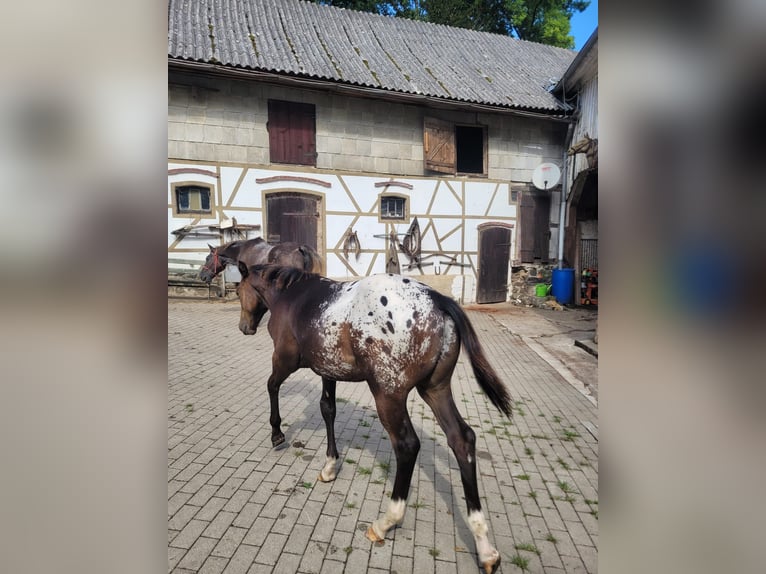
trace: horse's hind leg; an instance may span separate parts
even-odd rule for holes
[[[474,537],[480,564],[487,574],[494,574],[500,563],[500,554],[488,540],[488,526],[481,508],[477,480],[475,448],[475,433],[462,418],[454,402],[449,383],[436,386],[418,386],[418,391],[433,411],[448,440],[448,444],[453,451],[459,464],[468,512],[468,523]]]
[[[388,431],[396,458],[396,472],[394,486],[389,506],[384,516],[373,522],[367,531],[367,538],[374,542],[382,541],[385,537],[387,531],[402,522],[406,507],[406,500],[408,495],[415,463],[420,447],[420,442],[411,423],[406,406],[406,394],[402,397],[378,396],[383,394],[379,393],[375,397],[379,418],[384,427]]]
[[[338,458],[338,454],[334,431],[334,425],[336,413],[336,401],[335,397],[336,387],[336,381],[325,378],[322,378],[323,384],[322,397],[320,403],[320,409],[326,425],[328,446],[327,445],[326,460],[325,464],[317,479],[322,482],[332,482],[336,477],[336,465]]]

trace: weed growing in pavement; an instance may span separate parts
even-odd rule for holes
[[[550,542],[554,544],[557,544],[558,540],[549,532],[545,539],[545,540]]]
[[[539,549],[534,545],[530,543],[524,543],[515,545],[515,550],[526,551],[531,552],[536,554],[539,556],[541,553]]]
[[[557,460],[557,462],[562,468],[566,470],[570,470],[570,467],[560,456]]]
[[[435,557],[439,556],[440,552],[439,550],[435,548],[431,548],[430,550],[429,548],[429,554],[434,557]]]
[[[527,474],[522,474],[520,475],[516,475],[513,477],[520,480],[524,480],[529,481],[530,479],[529,475]]]
[[[574,442],[574,438],[575,438],[582,436],[578,433],[574,431],[568,430],[564,430],[562,440],[567,441]]]
[[[358,473],[362,475],[369,475],[373,472],[372,471],[370,468],[364,467],[358,467]]]
[[[370,427],[371,425],[369,422],[363,419],[360,422],[360,426],[365,427]]]
[[[346,463],[351,464],[356,464],[357,461],[354,460],[349,458],[346,458],[345,461]]]
[[[522,571],[526,571],[528,569],[529,561],[528,559],[521,556],[517,554],[511,558],[511,563],[519,567]]]
[[[347,502],[345,505],[345,507],[349,509],[353,509],[356,508],[356,503],[352,502]]]
[[[558,487],[565,493],[570,493],[575,492],[575,491],[568,482],[564,481],[559,481],[558,483]]]

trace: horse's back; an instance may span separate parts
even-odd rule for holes
[[[312,330],[320,335],[316,338],[315,361],[327,357],[340,381],[373,377],[386,387],[397,387],[408,379],[413,385],[433,370],[435,364],[446,354],[454,355],[455,361],[460,349],[452,320],[439,309],[430,295],[430,288],[406,277],[391,275],[375,275],[356,281],[337,284],[326,303],[320,306],[312,323]]]

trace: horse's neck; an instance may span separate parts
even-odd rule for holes
[[[226,246],[219,250],[218,254],[219,258],[226,259],[236,262],[238,260],[241,248],[241,244],[232,243]]]

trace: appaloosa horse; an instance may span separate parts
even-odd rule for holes
[[[309,272],[320,273],[322,268],[322,258],[315,249],[308,245],[291,242],[278,243],[274,245],[267,243],[263,238],[259,237],[254,239],[233,241],[219,247],[215,247],[208,244],[210,251],[199,273],[200,278],[209,284],[218,274],[224,270],[227,264],[236,264],[241,261],[248,265],[271,263],[297,268]],[[255,334],[258,325],[266,310],[264,309],[253,324],[253,328],[249,330],[241,329],[246,334]],[[241,319],[240,328],[243,323]]]
[[[372,542],[382,541],[388,530],[402,522],[414,467],[420,444],[407,410],[407,396],[414,387],[433,411],[459,464],[468,511],[468,523],[475,539],[480,564],[488,574],[497,570],[501,556],[488,540],[488,526],[481,509],[476,470],[475,433],[462,418],[453,399],[450,381],[463,343],[479,385],[494,405],[506,415],[511,415],[511,401],[507,390],[487,361],[475,332],[465,313],[455,301],[416,281],[397,275],[375,275],[351,282],[338,282],[293,268],[270,265],[248,266],[240,261],[239,268],[243,278],[237,289],[244,319],[251,324],[240,326],[253,331],[265,306],[271,311],[268,329],[274,344],[271,373],[268,382],[271,410],[272,442],[284,441],[277,397],[280,386],[298,368],[309,368],[322,377],[323,388],[320,406],[328,435],[327,458],[318,478],[324,482],[335,480],[338,455],[334,433],[336,381],[366,381],[374,397],[379,418],[390,437],[397,464],[393,490],[387,511],[368,528],[367,536]]]

